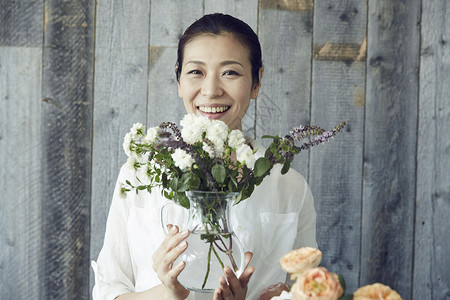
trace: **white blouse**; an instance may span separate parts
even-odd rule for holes
[[[245,251],[254,252],[250,265],[256,269],[249,282],[247,299],[257,299],[261,291],[270,285],[285,281],[286,273],[280,269],[279,259],[288,251],[304,246],[317,247],[316,238],[316,213],[314,207],[314,200],[309,187],[304,177],[292,169],[285,175],[281,175],[281,165],[276,165],[260,185],[256,187],[251,197],[231,208],[230,215],[231,224]],[[165,235],[161,225],[160,209],[169,201],[160,195],[159,191],[155,191],[150,194],[144,191],[137,194],[133,192],[128,193],[126,198],[121,197],[119,183],[134,178],[133,172],[125,164],[120,172],[107,221],[104,244],[97,261],[91,261],[95,276],[95,284],[93,292],[93,300],[112,300],[123,293],[144,291],[161,283],[152,267],[152,256],[164,239]],[[166,207],[175,220],[168,220],[168,223],[175,223],[185,217],[184,209],[178,208],[173,204]],[[212,294],[190,292],[188,299],[213,299]]]

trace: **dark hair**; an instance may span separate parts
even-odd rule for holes
[[[249,50],[249,58],[252,70],[252,79],[254,84],[259,83],[259,70],[262,66],[261,47],[257,35],[248,24],[236,18],[229,15],[218,13],[205,15],[196,21],[188,27],[179,41],[177,54],[176,73],[177,81],[179,81],[182,67],[182,63],[184,56],[184,46],[198,36],[204,34],[211,34],[218,35],[226,33],[232,34],[241,44]]]

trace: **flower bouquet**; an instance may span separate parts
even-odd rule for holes
[[[286,272],[291,274],[291,279],[296,279],[296,282],[292,285],[290,293],[283,291],[281,295],[271,299],[274,300],[368,300],[372,299],[376,300],[402,300],[399,294],[388,286],[378,283],[364,286],[357,289],[353,294],[345,295],[345,281],[343,277],[329,271],[325,268],[319,266],[322,258],[322,252],[318,249],[307,247],[302,248],[290,251],[280,259],[281,268]]]
[[[214,290],[206,286],[211,267],[211,257],[215,256],[222,269],[224,259],[229,260],[233,269],[239,273],[239,265],[243,266],[243,253],[238,255],[242,263],[236,263],[234,247],[239,243],[228,222],[228,203],[237,204],[251,196],[254,190],[270,172],[274,164],[282,164],[281,174],[287,173],[295,155],[302,151],[330,140],[345,126],[344,121],[330,131],[326,131],[316,126],[301,126],[292,130],[282,138],[278,136],[262,136],[273,140],[261,158],[256,156],[257,148],[246,139],[240,130],[230,130],[224,122],[217,120],[211,120],[206,117],[189,114],[180,121],[181,131],[175,123],[166,122],[147,130],[139,123],[133,125],[130,132],[126,134],[123,147],[128,157],[128,165],[135,170],[137,184],[133,184],[128,180],[122,183],[121,192],[126,193],[132,191],[138,192],[145,191],[151,194],[157,187],[163,196],[190,210],[190,224],[188,228],[193,235],[197,233],[203,245],[207,246],[204,257],[207,257],[206,270],[201,288],[187,287],[194,290]],[[203,256],[198,253],[190,258]],[[190,248],[196,243],[190,242]]]

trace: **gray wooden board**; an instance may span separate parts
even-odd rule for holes
[[[450,8],[446,0],[434,0],[432,1],[422,1],[420,87],[417,168],[417,181],[414,265],[413,299],[419,300],[444,299],[449,299],[450,291],[450,260],[448,254],[450,247],[450,220],[450,144],[448,131],[450,127],[450,50],[449,46],[450,28]]]
[[[41,125],[42,143],[41,177],[44,188],[41,195],[42,223],[40,261],[40,299],[89,299],[89,293],[89,237],[91,170],[91,137],[93,61],[93,19],[94,3],[90,1],[73,1],[69,2],[53,1],[46,1],[46,14],[43,51],[42,104],[42,121]]]
[[[126,161],[126,156],[122,148],[124,136],[137,121],[146,124],[148,68],[149,18],[150,14],[149,1],[143,0],[136,1],[114,0],[98,2],[96,12],[95,86],[94,95],[93,154],[92,163],[91,248],[91,259],[96,260],[103,244],[106,221],[115,185],[120,168]],[[93,274],[91,270],[91,289],[94,282]]]
[[[346,121],[347,125],[329,144],[318,146],[311,150],[310,169],[310,183],[315,200],[317,215],[317,239],[319,248],[323,251],[322,265],[331,271],[343,275],[347,284],[347,294],[351,293],[359,286],[360,252],[359,244],[361,237],[360,227],[361,215],[362,152],[363,148],[364,122],[365,66],[365,61],[359,61],[354,57],[345,61],[327,60],[313,60],[311,122],[329,131],[341,121]],[[314,10],[314,44],[320,46],[330,43],[344,46],[350,43],[363,43],[366,30],[366,3],[354,0],[352,1],[325,1],[316,3]],[[329,53],[331,58],[337,53]]]
[[[41,48],[32,48],[0,47],[0,188],[2,192],[0,200],[0,299],[39,299],[39,276],[38,272],[41,224],[39,199],[42,187],[40,179],[40,150],[41,140],[39,132],[41,116],[40,96],[42,52]]]
[[[205,0],[205,14],[214,13],[221,13],[228,14],[237,18],[245,22],[257,33],[258,15],[258,0],[234,1],[225,1],[209,0]]]
[[[186,113],[182,100],[178,96],[177,83],[175,73],[175,67],[177,56],[177,50],[178,40],[189,25],[203,15],[203,3],[200,1],[174,1],[169,4],[161,0],[159,1],[152,1],[152,20],[150,29],[151,40],[149,70],[149,80],[148,122],[149,126],[154,126],[158,125],[162,122],[169,121],[179,124],[180,120]],[[165,32],[165,36],[160,32]],[[171,9],[167,12],[168,7]]]
[[[362,162],[364,118],[364,103],[359,100],[364,97],[364,90],[365,80],[364,76],[365,66],[364,62],[356,62],[349,66],[344,62],[328,61],[314,61],[313,66],[312,117],[312,123],[319,125],[326,130],[330,130],[341,121],[346,121],[346,128],[327,144],[314,147],[311,151],[310,168],[310,184],[315,200],[315,206],[317,213],[317,240],[319,248],[323,253],[322,265],[331,271],[343,275],[347,283],[349,293],[353,292],[358,286],[360,247],[360,240]]]
[[[414,227],[416,152],[418,96],[418,81],[420,0],[405,3],[383,0],[369,3],[368,12],[368,55],[366,97],[366,111],[364,157],[363,206],[362,210],[361,271],[360,284],[379,282],[392,286],[404,299],[411,299]]]
[[[44,8],[43,1],[37,0],[16,0],[14,1],[2,1],[0,5],[0,46],[41,46],[43,33],[42,26],[44,18]]]
[[[177,47],[179,39],[185,30],[190,24],[203,15],[203,1],[195,0],[178,0],[174,1],[158,0],[153,0],[151,3],[151,24],[150,22],[151,33],[150,46],[166,46]],[[172,66],[171,62],[168,66]]]
[[[256,136],[269,135],[278,135],[283,136],[294,127],[310,123],[310,87],[312,28],[312,10],[298,11],[267,8],[261,4],[259,14],[259,33],[262,49],[264,72],[261,89],[256,104]],[[297,156],[291,166],[308,179],[308,151]],[[267,146],[267,141],[263,144]]]

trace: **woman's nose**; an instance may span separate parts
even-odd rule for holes
[[[223,91],[221,85],[220,80],[214,76],[206,76],[203,81],[202,85],[201,94],[206,97],[212,99],[223,95]]]

